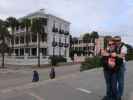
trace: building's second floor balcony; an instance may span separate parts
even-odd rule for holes
[[[47,43],[47,34],[42,34],[40,37],[40,41],[38,39],[37,35],[35,34],[31,35],[31,34],[27,37],[24,35],[18,35],[14,37],[14,42],[13,40],[14,46],[20,46],[33,45],[37,45],[38,43],[39,41],[41,46],[42,45],[46,45]],[[10,45],[12,45],[12,41],[10,39]]]

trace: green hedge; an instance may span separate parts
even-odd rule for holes
[[[87,57],[84,62],[83,61],[80,67],[80,71],[88,70],[91,69],[101,67],[100,57],[98,56],[94,56],[96,57]],[[133,53],[128,53],[127,56],[127,60],[129,61],[133,60]]]
[[[127,61],[129,61],[133,60],[133,53],[128,53],[126,57]]]
[[[84,62],[82,62],[80,69],[80,71],[88,70],[94,68],[100,67],[100,63],[101,65],[100,61],[100,57],[98,56],[94,56],[96,57],[87,57]]]
[[[62,56],[50,56],[50,58],[51,62],[50,62],[52,66],[55,66],[59,63],[63,62],[67,62],[67,59]]]

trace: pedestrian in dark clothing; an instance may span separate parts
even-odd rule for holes
[[[114,37],[116,43],[117,49],[116,50],[118,58],[119,56],[120,66],[118,73],[117,71],[117,76],[118,90],[118,100],[121,100],[122,97],[124,92],[124,76],[126,75],[124,75],[126,67],[126,60],[127,48],[123,42],[122,44],[121,37],[117,36]]]
[[[39,75],[37,71],[35,69],[33,72],[33,77],[32,82],[38,82],[39,80]]]
[[[106,85],[106,96],[102,99],[105,100],[117,100],[117,80],[116,75],[118,74],[116,74],[119,68],[118,64],[119,65],[118,59],[115,54],[115,45],[113,41],[111,39],[108,44],[108,48],[106,50],[102,51],[102,60],[101,58],[102,65],[104,69],[104,74]]]
[[[50,74],[49,75],[51,79],[54,79],[55,77],[55,68],[53,66],[50,71]]]

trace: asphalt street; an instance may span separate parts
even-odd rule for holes
[[[101,100],[102,98],[105,94],[105,81],[104,81],[102,69],[95,69],[91,70],[83,72],[75,71],[68,74],[63,75],[53,80],[41,80],[40,82],[36,83],[32,83],[27,81],[27,84],[26,82],[23,84],[19,84],[15,86],[5,87],[2,88],[1,84],[0,85],[0,100]],[[125,91],[124,95],[123,100],[133,100],[133,66],[132,68],[133,62],[129,62],[127,65],[127,68],[125,74]],[[9,83],[5,83],[10,85],[12,83],[9,82]],[[21,74],[19,77],[22,78]],[[23,78],[22,81],[24,81]],[[78,64],[77,66],[79,66]],[[63,73],[62,71],[61,73]],[[4,81],[6,82],[6,80]],[[1,80],[0,82],[1,83]]]

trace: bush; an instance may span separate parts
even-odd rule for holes
[[[126,56],[127,61],[129,61],[133,60],[133,53],[128,53]]]
[[[100,67],[100,57],[96,56],[94,57],[90,58],[92,57],[87,57],[83,63],[81,64],[80,71],[88,70],[94,68]]]
[[[66,58],[65,58],[62,56],[50,56],[50,58],[51,62],[50,62],[52,66],[55,66],[59,63],[63,62],[67,62]]]

